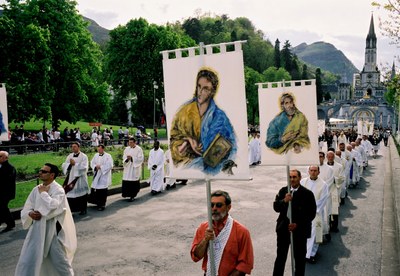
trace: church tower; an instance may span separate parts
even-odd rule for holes
[[[360,80],[355,84],[354,93],[354,98],[358,99],[361,98],[383,98],[385,90],[380,80],[381,76],[377,66],[377,38],[375,33],[374,24],[374,19],[372,14],[371,16],[369,31],[366,38],[365,57],[365,61],[364,66],[362,70],[357,77]]]

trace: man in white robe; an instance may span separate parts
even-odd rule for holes
[[[73,188],[70,191],[66,190],[67,198],[72,212],[80,212],[80,215],[85,215],[87,211],[87,197],[89,190],[87,174],[89,164],[87,155],[80,151],[80,144],[77,142],[73,142],[71,145],[72,153],[67,156],[66,161],[62,164],[62,168],[63,172],[66,177],[63,187],[67,185],[71,186]],[[72,186],[71,185],[72,183],[76,183]]]
[[[368,156],[365,146],[361,144],[362,138],[357,138],[357,140],[355,142],[355,148],[360,154],[362,161],[363,172],[368,166]]]
[[[91,144],[93,147],[97,147],[99,144],[99,137],[98,132],[94,131],[91,135]]]
[[[76,230],[70,209],[65,194],[64,190],[55,180],[59,172],[58,167],[52,164],[46,163],[39,172],[39,179],[44,182],[38,186],[34,187],[27,199],[21,213],[21,221],[24,229],[29,229],[23,245],[15,273],[16,276],[61,275],[74,275],[72,264],[73,259],[77,245]]]
[[[365,151],[366,152],[368,157],[373,155],[373,150],[374,150],[372,145],[370,141],[368,140],[368,136],[366,135],[364,135],[362,136],[361,145],[364,147]]]
[[[176,188],[176,183],[175,185],[176,179],[170,177],[172,164],[171,153],[169,149],[167,150],[166,150],[164,155],[165,169],[165,177],[166,175],[165,181],[166,189],[168,190],[172,188]]]
[[[328,187],[330,195],[327,200],[324,211],[325,215],[323,218],[323,233],[328,242],[329,240],[330,242],[331,238],[329,232],[329,216],[331,212],[332,203],[331,198],[331,194],[332,186],[334,186],[334,173],[331,167],[328,166],[325,161],[325,153],[321,151],[320,153],[319,151],[319,168],[320,172],[318,176],[318,178],[323,179],[328,186]]]
[[[257,164],[261,164],[261,152],[262,150],[261,145],[260,134],[261,133],[257,132],[256,139],[258,143],[257,146],[257,152],[256,156]]]
[[[108,189],[112,183],[112,175],[113,161],[112,156],[108,153],[104,151],[105,146],[101,144],[97,147],[98,151],[93,158],[90,165],[93,171],[93,180],[89,197],[89,202],[97,205],[98,211],[103,211],[105,208],[107,196]]]
[[[351,156],[349,160],[352,160],[352,165],[350,169],[349,178],[349,187],[351,188],[357,186],[360,179],[360,177],[362,173],[362,161],[360,153],[356,150],[355,149],[355,144],[353,141],[351,144],[347,146],[347,150],[349,151]]]
[[[342,153],[340,150],[336,150],[335,155],[335,162],[341,164],[342,166],[342,170],[343,178],[342,185],[340,191],[340,205],[344,205],[345,203],[345,199],[347,195],[346,178],[346,171],[347,161],[345,157],[342,157]]]
[[[327,160],[326,164],[333,170],[334,174],[334,184],[330,188],[331,203],[330,210],[328,208],[328,214],[330,230],[332,232],[338,232],[338,218],[339,212],[340,196],[343,185],[344,179],[344,171],[343,166],[339,163],[335,161],[335,154],[333,151],[329,151],[326,156]]]
[[[312,222],[312,226],[311,237],[307,241],[307,249],[306,258],[308,262],[312,263],[316,263],[315,257],[318,250],[319,244],[323,242],[323,225],[324,209],[327,201],[329,197],[329,191],[328,187],[324,181],[320,178],[318,176],[320,172],[319,170],[319,166],[313,165],[308,168],[309,177],[302,179],[300,183],[305,187],[313,192],[316,202],[317,207],[317,211],[316,216]]]
[[[150,180],[151,194],[154,195],[160,193],[163,189],[164,191],[164,167],[163,169],[164,161],[164,152],[160,147],[160,143],[156,140],[154,143],[154,148],[150,151],[149,155],[148,164],[148,168],[150,172]]]
[[[252,134],[252,137],[249,143],[249,163],[252,167],[253,166],[257,165],[258,162],[257,157],[258,152],[259,142],[256,138],[256,134],[254,131]]]
[[[130,137],[128,142],[129,146],[125,148],[123,155],[123,168],[122,193],[122,197],[129,197],[128,201],[132,202],[137,195],[140,190],[140,181],[142,164],[144,160],[144,156],[141,147],[136,144],[136,140],[134,137]]]

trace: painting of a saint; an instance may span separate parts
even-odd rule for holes
[[[198,71],[195,83],[195,91],[193,97],[188,101],[182,105],[174,115],[170,131],[170,147],[172,160],[175,167],[193,168],[198,169],[207,174],[216,175],[222,171],[228,174],[233,174],[232,168],[236,166],[235,160],[237,149],[237,143],[234,129],[229,119],[223,110],[219,108],[214,99],[220,85],[219,80],[218,73],[210,67],[203,67]]]
[[[305,149],[310,149],[310,139],[308,135],[308,121],[305,115],[296,107],[294,95],[289,92],[285,92],[280,97],[280,106],[281,112],[275,116],[268,126],[265,143],[267,147],[277,154],[286,154],[289,150],[297,154],[301,153]]]

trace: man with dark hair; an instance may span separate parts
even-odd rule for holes
[[[67,195],[68,202],[70,206],[72,212],[80,212],[79,215],[85,215],[87,211],[87,196],[89,191],[87,175],[88,167],[88,159],[87,155],[80,151],[80,144],[77,142],[72,142],[71,147],[72,153],[68,155],[65,162],[62,165],[63,172],[66,176],[63,187],[64,187]]]
[[[202,223],[197,230],[192,244],[191,253],[192,260],[197,262],[203,258],[202,267],[206,275],[211,275],[210,272],[211,261],[207,252],[210,240],[213,240],[214,250],[214,258],[215,270],[217,275],[241,275],[250,274],[254,264],[253,248],[250,234],[247,228],[232,218],[229,214],[231,207],[231,198],[227,192],[218,190],[212,193],[211,198],[212,218],[213,222],[212,229],[210,229],[207,222]]]
[[[4,151],[0,151],[0,180],[1,184],[0,186],[1,190],[0,195],[0,225],[5,222],[7,226],[1,231],[2,233],[7,232],[11,230],[15,227],[15,222],[13,217],[8,207],[9,202],[15,198],[16,188],[16,170],[8,161],[9,156],[8,152]]]
[[[129,197],[128,201],[132,202],[137,195],[140,190],[140,181],[142,164],[144,160],[144,156],[141,147],[136,144],[136,139],[132,137],[129,140],[129,145],[125,149],[123,155],[123,168],[122,193],[122,197]]]
[[[311,191],[300,185],[301,175],[300,171],[296,170],[290,170],[290,179],[291,187],[289,192],[287,186],[281,188],[275,198],[273,205],[274,210],[279,213],[276,226],[277,240],[277,256],[275,261],[273,275],[275,276],[284,275],[284,271],[290,242],[290,233],[293,233],[293,249],[295,264],[295,275],[304,275],[305,271],[305,260],[307,239],[311,236],[311,224],[316,214],[316,204],[314,196]],[[290,223],[288,216],[288,212],[289,202],[291,202],[291,212],[292,222]]]
[[[304,114],[296,107],[293,94],[289,92],[286,92],[281,95],[280,102],[281,112],[274,117],[273,120],[269,123],[265,142],[267,147],[277,154],[286,154],[289,150],[293,150],[294,153],[301,153],[304,148],[309,149],[311,145],[308,133],[308,121]]]
[[[64,190],[55,180],[59,173],[58,167],[47,162],[39,171],[39,178],[43,183],[34,187],[27,199],[21,213],[21,220],[23,228],[29,230],[23,245],[18,263],[16,268],[15,275],[21,276],[40,275],[75,275],[72,267],[72,263],[77,244],[76,232],[74,222],[72,216]]]
[[[164,190],[164,152],[160,147],[160,143],[158,140],[154,141],[154,148],[149,152],[148,167],[149,171],[150,169],[150,180],[151,194],[154,195],[161,193],[162,190]]]
[[[101,143],[97,148],[97,152],[91,161],[90,165],[93,171],[93,181],[91,187],[91,191],[89,197],[89,202],[97,205],[97,210],[101,211],[105,210],[107,195],[108,188],[112,183],[112,175],[113,161],[112,157],[109,153],[105,152],[105,146]]]

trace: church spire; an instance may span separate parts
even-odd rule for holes
[[[374,24],[373,13],[371,16],[369,31],[366,40],[366,48],[376,48],[376,41],[377,39],[374,28]]]
[[[395,66],[395,62],[393,60],[393,63],[391,73],[391,80],[393,80],[395,78],[396,74]]]
[[[374,28],[374,24],[373,15],[371,15],[370,25],[368,34],[366,38],[365,58],[365,62],[363,71],[368,72],[375,72],[377,69],[377,64],[376,66],[377,58],[377,39]]]

